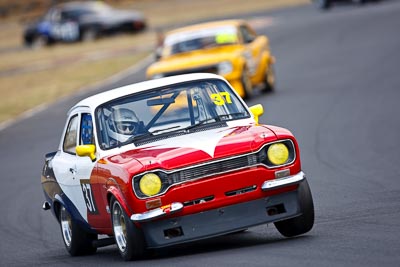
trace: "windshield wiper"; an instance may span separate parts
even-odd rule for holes
[[[243,115],[240,117],[236,117],[239,118],[244,117],[242,116],[246,114],[242,112],[235,112],[237,113],[233,113],[218,115],[217,117],[221,120],[226,120],[230,119],[239,115]]]
[[[129,137],[126,141],[122,142],[119,142],[118,146],[120,147],[127,144],[143,139],[149,137],[153,135],[152,132],[148,132],[139,134]]]
[[[196,128],[205,124],[208,122],[212,121],[211,124],[223,122],[232,118],[235,116],[242,115],[242,116],[246,114],[242,112],[236,112],[238,113],[234,113],[218,115],[216,117],[210,118],[200,121],[198,123],[189,126],[184,129],[185,131],[189,131],[194,128]]]
[[[165,131],[168,130],[177,128],[182,127],[178,125],[176,126],[175,126],[167,128],[159,129],[151,132],[152,134]]]
[[[155,131],[138,134],[130,137],[125,141],[118,144],[119,147],[127,144],[141,140],[152,136],[156,133],[172,129],[178,128],[181,126],[175,126],[167,128],[166,128],[155,130]]]
[[[234,113],[218,115],[216,117],[210,118],[200,121],[194,125],[190,125],[183,129],[186,133],[193,129],[202,126],[206,124],[211,124],[220,123],[225,121],[228,120],[234,116],[241,115],[245,115],[245,113],[241,112],[236,112],[238,113]],[[155,131],[143,133],[129,137],[126,141],[122,142],[118,142],[118,146],[120,147],[124,145],[144,139],[152,136],[157,133],[173,129],[179,128],[182,126],[177,125],[175,126],[169,127],[161,129],[153,130]]]
[[[197,123],[193,125],[191,125],[187,127],[183,130],[188,131],[189,131],[194,128],[196,128],[205,124],[208,122],[212,121],[213,123],[218,122],[220,122],[221,121],[219,117],[219,116],[216,118],[210,118],[200,121]]]

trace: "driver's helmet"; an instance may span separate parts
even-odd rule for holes
[[[118,109],[114,109],[109,116],[108,121],[108,135],[115,140],[122,142],[126,141],[129,137],[137,133],[139,128],[139,120],[135,113],[131,110],[126,108],[120,108]]]

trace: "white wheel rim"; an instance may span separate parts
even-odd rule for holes
[[[126,226],[125,218],[121,207],[119,203],[116,200],[113,205],[112,215],[113,223],[113,228],[115,239],[119,249],[121,252],[125,252],[126,248],[127,233]]]
[[[66,207],[62,207],[60,213],[60,220],[63,238],[66,245],[69,247],[71,246],[72,234],[72,226],[71,217],[70,215],[65,208]]]

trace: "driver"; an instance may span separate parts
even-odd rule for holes
[[[112,113],[109,115],[108,122],[108,134],[111,138],[117,142],[123,142],[133,135],[137,134],[139,129],[139,120],[136,114],[132,110],[125,108],[120,108],[116,109],[113,109]]]

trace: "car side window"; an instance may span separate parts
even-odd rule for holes
[[[63,143],[63,151],[70,154],[76,154],[76,150],[75,149],[77,145],[77,141],[78,125],[78,115],[75,115],[70,119],[66,132]]]
[[[245,43],[249,43],[256,39],[256,34],[250,30],[247,26],[243,25],[240,26],[240,31],[243,37],[244,44]]]
[[[93,126],[92,117],[90,114],[84,113],[81,118],[80,135],[80,143],[81,145],[94,144],[94,139]]]

